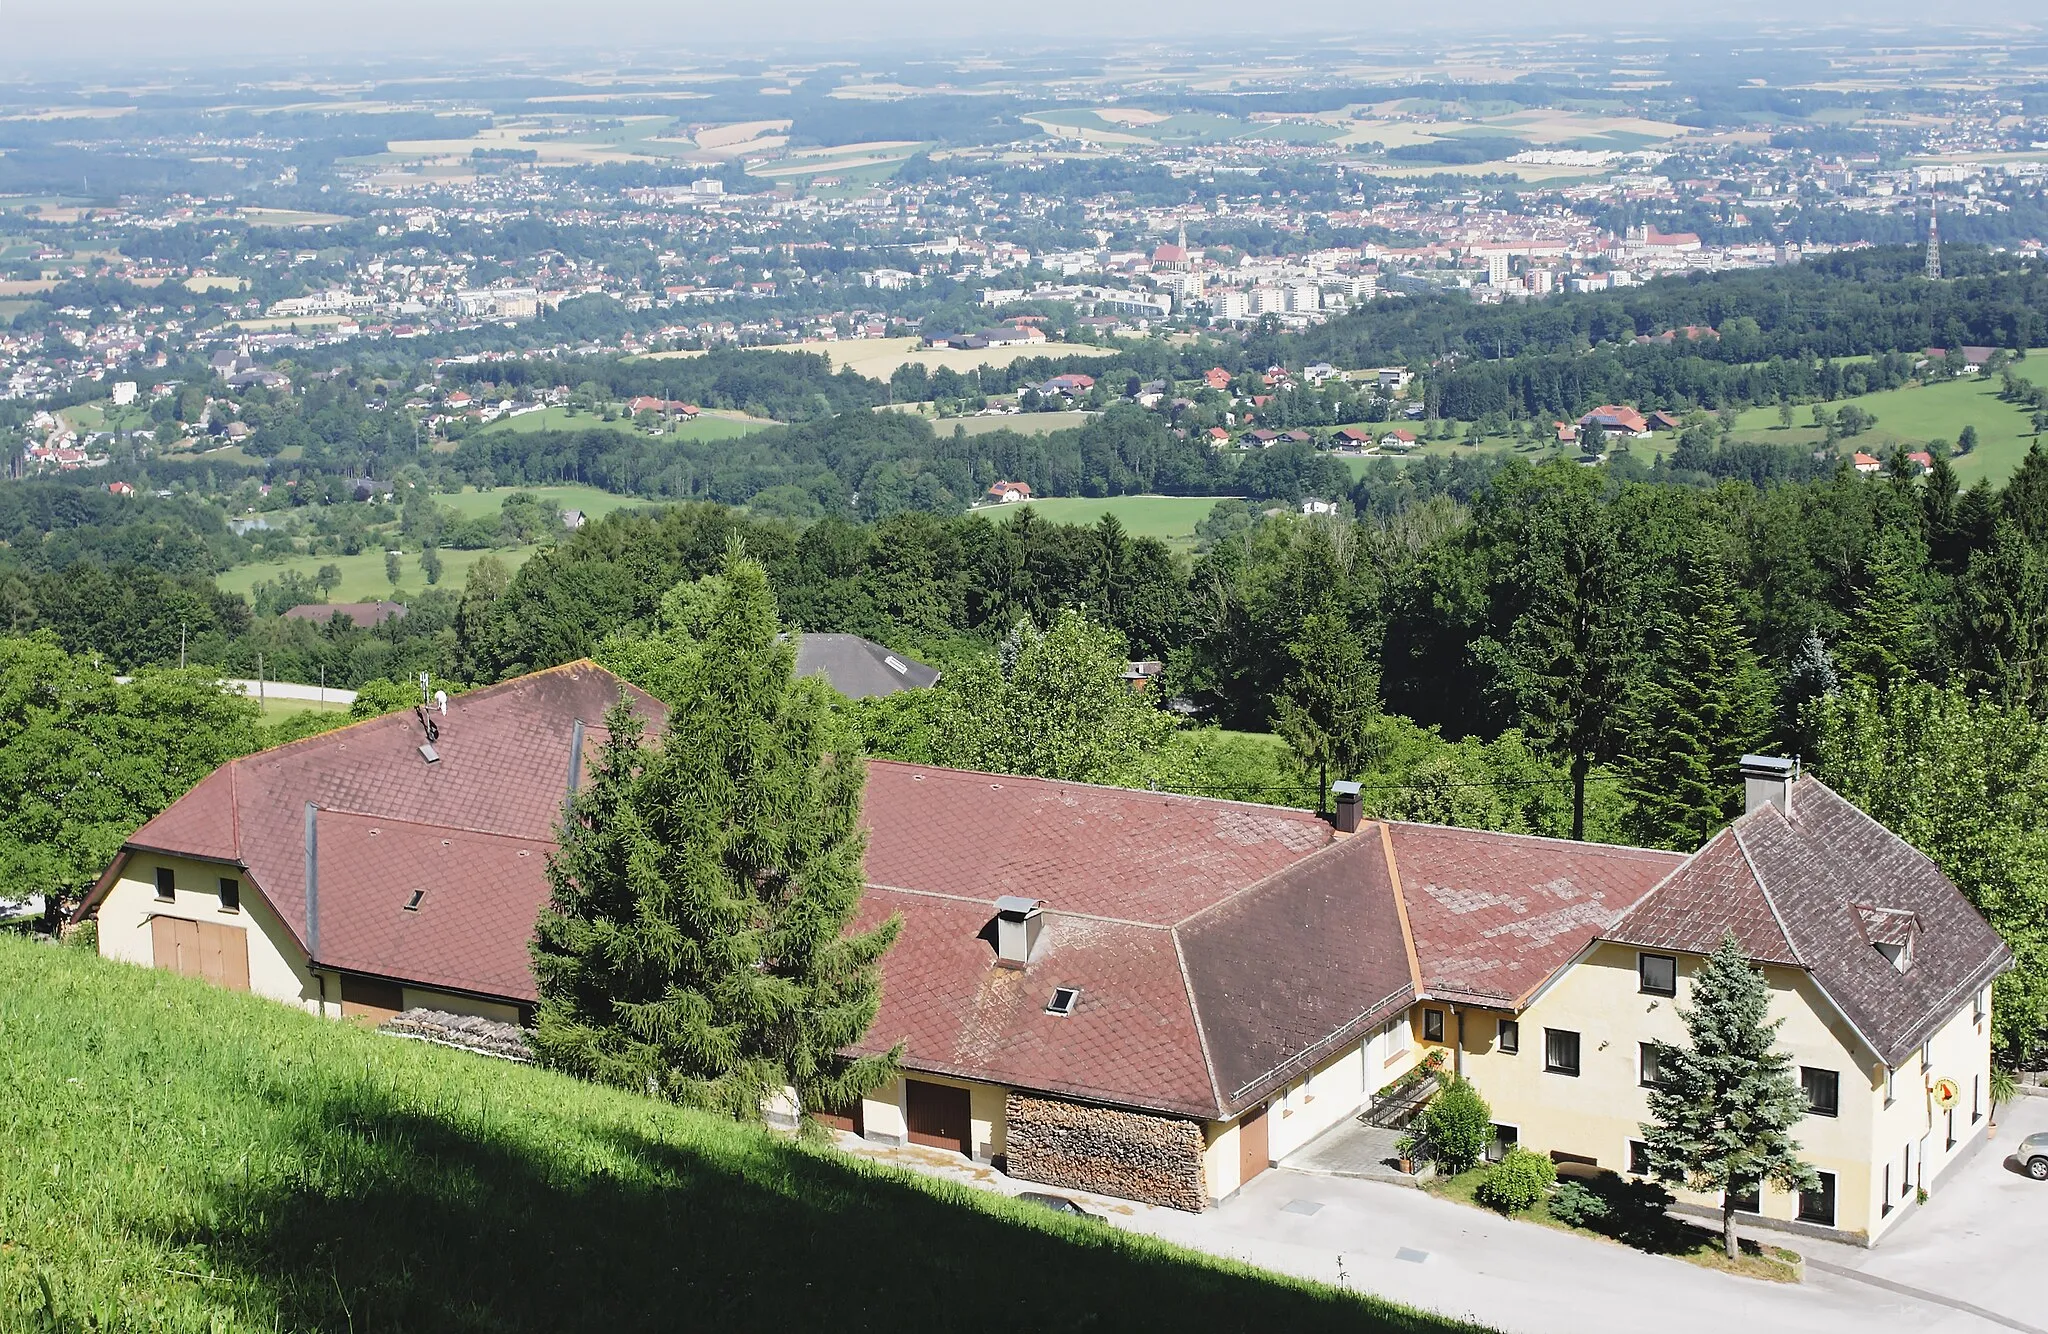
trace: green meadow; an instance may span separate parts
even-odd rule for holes
[[[1359,1334],[1479,1334],[1473,1327],[1364,1296],[1270,1274],[1006,1198],[868,1163],[816,1145],[536,1069],[383,1035],[200,982],[6,935],[0,946],[0,1329],[24,1332],[148,1330],[158,1334],[255,1334],[259,1331],[470,1331],[494,1334],[626,1334],[662,1330],[989,1330],[1262,1329]]]

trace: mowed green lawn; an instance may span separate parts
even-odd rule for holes
[[[493,1334],[620,1334],[680,1330],[1285,1330],[1307,1334],[1478,1334],[1470,1325],[1202,1255],[959,1185],[921,1178],[682,1108],[523,1066],[379,1034],[174,975],[4,936],[0,949],[0,1328],[11,1332],[146,1329],[162,1334],[254,1334],[258,1331],[489,1331]]]
[[[733,416],[701,415],[693,421],[677,423],[660,437],[651,436],[640,430],[630,418],[622,417],[607,423],[601,415],[588,412],[571,413],[568,408],[559,406],[500,420],[478,428],[478,432],[608,429],[646,439],[713,440],[737,438],[779,424],[771,420]]]
[[[581,485],[523,487],[506,486],[483,491],[468,486],[456,494],[437,493],[432,497],[435,504],[466,519],[499,512],[505,499],[515,494],[523,493],[554,502],[559,508],[581,510],[590,520],[601,518],[620,508],[654,503]]]
[[[1845,442],[1845,446],[1883,458],[1900,444],[1912,450],[1938,438],[1954,444],[1964,425],[1975,425],[1980,443],[1969,455],[1950,457],[1964,486],[1981,479],[2000,485],[2017,467],[2033,441],[2030,409],[1998,399],[1999,376],[1973,377],[1886,391],[1825,404],[1831,412],[1851,403],[1877,417],[1875,427]],[[1781,428],[1776,407],[1743,411],[1737,421],[1737,438],[1781,444],[1819,445],[1824,434],[1812,424],[1811,405],[1796,405],[1791,429]],[[2048,353],[2016,364],[2016,375],[2040,383],[2048,379]]]
[[[980,509],[975,512],[1003,521],[1028,508],[1044,521],[1068,524],[1094,524],[1105,514],[1114,514],[1131,536],[1148,536],[1176,542],[1192,543],[1196,524],[1209,515],[1217,501],[1226,497],[1128,496],[1097,499],[1081,498],[1050,498]]]
[[[296,570],[311,578],[323,565],[336,565],[341,572],[341,583],[329,592],[330,602],[371,601],[393,597],[393,587],[387,578],[383,550],[367,550],[356,555],[296,556],[286,560],[240,565],[214,577],[216,586],[224,592],[248,595],[258,581],[276,581],[286,570]],[[442,549],[443,573],[438,586],[459,591],[476,561],[492,555],[514,570],[539,549],[536,545],[486,550]],[[401,577],[396,599],[402,601],[428,587],[419,565],[419,552],[409,550],[401,555]]]

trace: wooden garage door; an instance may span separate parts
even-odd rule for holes
[[[864,1101],[856,1100],[848,1107],[832,1110],[823,1110],[812,1113],[814,1118],[821,1126],[864,1136]]]
[[[1238,1133],[1240,1185],[1246,1184],[1269,1167],[1269,1143],[1266,1107],[1263,1105],[1244,1117],[1240,1124]]]
[[[151,919],[154,965],[187,976],[198,977],[219,986],[242,991],[250,989],[246,930],[237,927],[159,915]]]
[[[370,1026],[380,1025],[399,1014],[404,1009],[402,988],[398,983],[343,974],[340,989],[344,1016],[358,1020]]]
[[[971,1104],[967,1089],[910,1080],[906,1082],[906,1120],[909,1141],[914,1144],[947,1149],[971,1156]]]

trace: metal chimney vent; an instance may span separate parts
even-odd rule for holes
[[[1027,965],[1042,941],[1045,923],[1040,901],[1018,896],[1002,896],[996,902],[997,965],[1003,967],[1023,969]]]

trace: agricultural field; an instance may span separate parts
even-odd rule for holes
[[[1349,1291],[1273,1274],[982,1190],[933,1179],[661,1101],[534,1068],[390,1036],[159,970],[104,962],[90,953],[0,935],[0,1124],[21,1128],[0,1147],[8,1225],[0,1256],[0,1327],[25,1331],[148,1328],[161,1334],[270,1330],[489,1330],[512,1334],[596,1334],[693,1324],[673,1312],[716,1314],[693,1323],[737,1329],[943,1328],[975,1309],[991,1329],[1284,1328],[1304,1334],[1482,1334],[1476,1327]],[[1058,1275],[1058,1282],[1016,1284],[1017,1274]]]
[[[648,503],[628,496],[619,495],[588,486],[565,485],[561,486],[501,487],[483,491],[468,486],[456,494],[435,494],[432,498],[435,504],[467,519],[498,512],[507,496],[523,493],[555,503],[559,508],[580,510],[591,520],[599,519],[620,508]]]
[[[295,570],[310,579],[322,566],[332,564],[341,571],[341,582],[327,595],[332,602],[373,601],[383,599],[407,600],[429,587],[419,566],[419,552],[409,550],[401,555],[401,581],[396,591],[386,577],[383,550],[368,550],[354,555],[303,555],[281,560],[240,565],[215,576],[215,585],[224,592],[248,595],[258,581],[276,581],[286,570]],[[438,587],[460,591],[474,563],[488,555],[515,569],[540,549],[537,545],[483,550],[442,549],[443,571]]]
[[[1914,450],[1937,438],[1953,444],[1964,425],[1974,425],[1980,439],[1976,450],[1950,459],[1965,487],[1980,479],[1999,485],[2017,468],[2033,441],[2031,410],[1998,399],[1998,379],[1970,377],[1840,400],[1827,406],[1834,412],[1851,403],[1876,417],[1876,425],[1843,445],[1882,458],[1899,445]],[[1825,434],[1812,424],[1810,405],[1795,406],[1793,427],[1781,427],[1776,408],[1753,408],[1739,415],[1735,438],[1771,443],[1818,446]],[[2015,365],[2015,374],[2039,382],[2043,373],[2028,374],[2028,367],[2048,363],[2048,352]]]
[[[892,411],[927,418],[936,434],[951,435],[956,429],[973,436],[1006,430],[1025,435],[1041,435],[1082,426],[1096,414],[1083,410],[1005,414],[987,416],[939,417],[933,415],[932,404],[927,403],[882,405],[876,411]]]
[[[600,415],[582,411],[572,413],[567,407],[555,406],[493,422],[477,428],[478,432],[507,431],[526,433],[547,430],[581,430],[602,429],[652,439],[629,418],[622,416],[606,423]],[[682,440],[716,440],[737,438],[780,424],[770,419],[748,417],[743,414],[704,412],[694,421],[676,423],[660,437]]]
[[[1047,498],[1001,506],[988,506],[975,512],[1003,522],[1030,508],[1040,519],[1065,524],[1094,524],[1105,514],[1113,514],[1131,535],[1155,537],[1177,546],[1191,546],[1195,540],[1195,526],[1209,514],[1221,496],[1169,496],[1148,495],[1101,498]]]
[[[917,364],[932,372],[944,367],[964,374],[985,365],[1002,369],[1019,360],[1043,357],[1086,356],[1112,356],[1116,349],[1050,342],[979,350],[924,347],[916,337],[862,340],[823,345],[799,344],[780,350],[822,352],[831,359],[834,370],[850,369],[866,377],[885,381],[902,365]]]

